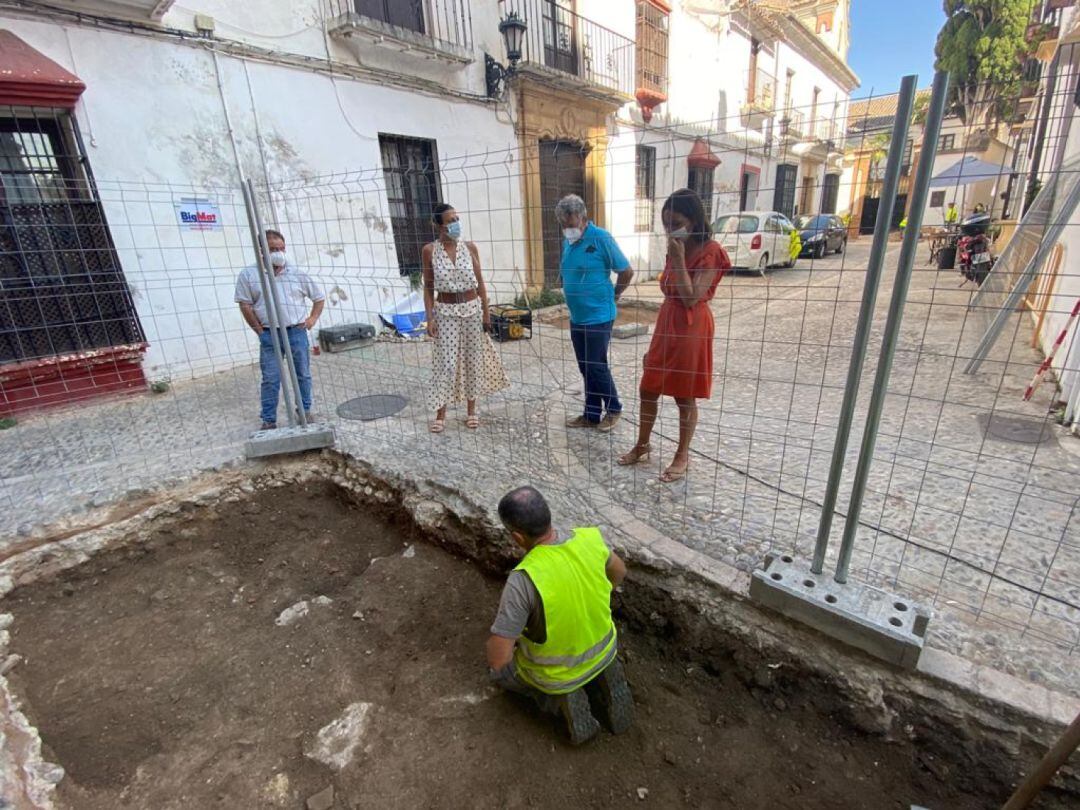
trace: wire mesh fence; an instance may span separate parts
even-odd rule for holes
[[[750,571],[770,552],[809,558],[814,544],[869,253],[869,238],[859,228],[876,204],[887,98],[853,105],[850,120],[822,131],[818,109],[793,107],[781,117],[791,125],[762,142],[731,123],[640,127],[620,122],[592,152],[568,142],[453,156],[439,155],[433,142],[384,136],[382,166],[259,187],[262,215],[284,234],[290,265],[308,273],[325,297],[325,311],[310,334],[315,414],[337,425],[340,446],[358,454],[393,451],[416,459],[418,468],[508,466],[507,484],[541,477],[547,490],[581,499],[602,491],[636,516],[690,547]],[[930,641],[984,656],[997,645],[1039,651],[1043,677],[1070,683],[1080,642],[1080,527],[1076,440],[1057,425],[1058,381],[1078,370],[1072,332],[1051,375],[1028,402],[1022,395],[1039,363],[1041,333],[1059,327],[1079,290],[1068,260],[1036,268],[1039,289],[1026,309],[1007,313],[1006,325],[977,374],[965,372],[1008,283],[1006,267],[992,272],[986,293],[939,259],[961,236],[947,219],[947,201],[986,203],[995,219],[1030,240],[1004,214],[1019,211],[1026,191],[1012,159],[1021,142],[1002,131],[995,175],[945,189],[927,212],[852,560],[852,578],[908,593],[936,609]],[[29,530],[36,514],[100,500],[106,491],[136,490],[189,469],[236,459],[237,448],[259,424],[260,340],[241,317],[233,297],[238,272],[255,261],[241,189],[101,179],[53,204],[94,206],[97,220],[29,220],[40,241],[10,248],[3,289],[8,342],[55,327],[32,314],[58,291],[42,282],[42,264],[18,260],[21,251],[121,267],[130,297],[126,315],[134,336],[121,345],[75,346],[63,358],[37,347],[14,359],[38,365],[3,379],[9,410],[18,411],[15,393],[56,385],[74,405],[17,415],[18,424],[0,434],[4,530]],[[685,479],[663,484],[658,475],[671,463],[680,428],[678,408],[662,400],[648,463],[623,467],[618,458],[634,446],[641,410],[638,390],[648,350],[665,300],[660,275],[668,248],[660,213],[666,194],[686,184],[702,189],[720,242],[739,267],[725,273],[707,307],[713,324],[711,396],[697,400],[697,424]],[[491,302],[532,309],[528,337],[494,344],[511,385],[480,399],[476,431],[463,425],[464,406],[452,406],[444,433],[429,433],[432,342],[423,332],[422,247],[431,240],[430,207],[440,199],[454,206],[475,249]],[[637,274],[620,301],[616,327],[645,327],[611,339],[608,364],[624,408],[611,432],[564,427],[582,412],[585,387],[565,306],[542,307],[558,284],[562,246],[551,203],[566,192],[580,193]],[[855,426],[861,425],[900,241],[889,247]],[[382,334],[371,344],[340,353],[319,345],[318,330],[352,324],[374,324]],[[347,402],[379,394],[407,399],[405,408],[375,421],[352,421]],[[986,141],[985,133],[953,121],[953,148],[938,149],[943,170]],[[123,398],[97,399],[103,381],[132,371]],[[1074,182],[1067,160],[1042,171],[1044,186]],[[106,222],[111,243],[68,242]],[[717,165],[765,166],[766,172],[714,176]],[[834,533],[843,531],[850,470],[840,490]],[[529,196],[523,175],[539,170],[543,194]],[[1064,224],[1064,243],[1076,228],[1074,215],[1048,207]],[[910,148],[908,168],[934,153],[922,144]],[[1058,93],[1075,93],[1075,79],[1063,82]]]

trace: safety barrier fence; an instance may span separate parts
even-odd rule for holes
[[[687,184],[687,153],[696,139],[673,127],[622,128],[598,159],[553,161],[515,150],[440,157],[438,166],[394,173],[377,167],[257,188],[261,214],[284,235],[289,262],[326,295],[324,312],[310,334],[315,417],[337,425],[340,444],[355,453],[396,452],[416,459],[417,468],[511,463],[521,483],[535,470],[550,493],[581,499],[601,490],[644,521],[693,548],[751,571],[770,552],[810,559],[814,549],[870,257],[870,236],[859,236],[859,220],[772,210],[788,191],[763,179],[789,180],[779,165],[797,165],[810,181],[798,187],[800,211],[821,211],[837,173],[839,210],[874,199],[875,187],[860,184],[881,145],[867,115],[861,128],[848,121],[848,153],[810,161],[780,145],[767,154],[744,133],[714,133],[703,139],[723,164],[758,161],[766,168],[750,202],[739,185],[712,180],[711,218],[722,226],[715,236],[745,267],[725,273],[709,306],[713,321],[711,396],[701,400],[687,477],[670,485],[658,481],[679,436],[678,411],[669,398],[662,403],[649,463],[622,467],[617,458],[632,448],[640,415],[638,387],[664,295],[660,274],[668,248],[660,213],[669,191]],[[260,419],[260,343],[234,303],[237,273],[255,260],[241,189],[99,179],[94,185],[8,209],[0,238],[9,240],[3,268],[0,386],[15,424],[0,433],[2,530],[14,534],[74,507],[159,483],[186,470],[231,461]],[[1005,646],[1034,655],[1036,677],[1068,682],[1080,641],[1080,526],[1076,439],[1060,425],[1058,380],[1080,370],[1074,332],[1066,335],[1057,363],[1027,402],[1022,395],[1043,357],[1031,340],[1059,332],[1080,293],[1075,270],[1067,260],[1034,268],[1037,291],[1029,307],[1008,312],[977,373],[964,373],[1002,301],[938,262],[946,215],[932,193],[911,275],[850,560],[850,578],[902,591],[936,609],[931,642],[957,646],[976,658],[1000,656]],[[422,333],[422,291],[415,275],[402,275],[432,235],[415,200],[434,174],[438,198],[454,206],[476,251],[491,302],[531,309],[531,333],[494,344],[510,385],[480,399],[478,431],[463,426],[464,406],[452,406],[444,433],[429,433],[433,341]],[[624,416],[609,434],[562,426],[582,410],[583,388],[568,315],[540,285],[557,269],[562,248],[551,210],[526,196],[522,174],[540,164],[552,192],[579,188],[637,275],[619,303],[617,326],[648,330],[610,342],[610,364]],[[884,244],[882,284],[867,339],[851,441],[841,469],[832,533],[844,532],[850,487],[900,249],[895,237]],[[1015,183],[1011,203],[999,196],[1017,173],[1007,151],[994,175],[944,188],[948,201],[994,190],[995,220],[1006,203],[1018,216],[1022,191]],[[372,343],[341,353],[319,345],[319,331],[368,323],[381,333]],[[1068,162],[1042,170],[1042,185],[1069,182]],[[1064,252],[1077,231],[1075,216],[1058,223]],[[643,148],[652,161],[651,195],[642,196]],[[952,155],[936,158],[935,176],[948,170]],[[364,422],[381,407],[393,413]],[[836,542],[825,564],[835,566]]]

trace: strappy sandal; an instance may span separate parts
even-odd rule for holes
[[[465,421],[465,426],[469,429],[474,430],[479,429],[480,423],[479,417],[474,414],[470,414],[472,415],[468,415]]]
[[[438,434],[443,432],[445,428],[445,423],[444,419],[435,419],[430,423],[429,428],[430,433],[434,434]]]
[[[687,472],[689,464],[688,458],[681,469],[672,469],[676,466],[674,463],[662,472],[660,476],[660,480],[665,483],[672,483],[684,478]]]
[[[617,463],[621,466],[631,466],[640,463],[644,463],[648,462],[651,452],[651,444],[644,445],[635,445],[628,453],[624,454],[617,459]]]

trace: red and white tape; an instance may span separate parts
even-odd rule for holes
[[[1049,368],[1059,347],[1062,345],[1069,330],[1080,313],[1080,299],[1078,299],[1074,306],[1067,322],[1056,339],[1050,351],[1045,359],[1040,365],[1031,382],[1025,391],[1023,398],[1024,401],[1028,401],[1032,396],[1035,388],[1042,377]]]

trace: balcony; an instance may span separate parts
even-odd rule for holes
[[[747,100],[743,107],[744,114],[772,115],[775,109],[776,78],[760,68],[747,74]]]
[[[813,130],[812,134],[815,141],[823,146],[828,153],[832,154],[843,150],[842,139],[842,128],[833,119],[819,118],[813,125]]]
[[[426,58],[433,58],[460,64],[470,63],[474,58],[472,37],[470,0],[325,0],[329,35],[352,45],[371,43],[397,52],[414,53]]]
[[[522,47],[523,53],[519,68],[520,73],[542,77],[546,82],[615,103],[624,103],[634,97],[634,41],[572,11],[553,0],[504,0],[505,13],[516,12],[528,24]]]
[[[945,133],[940,137],[937,154],[980,154],[984,152],[990,147],[992,140],[991,134],[984,129],[966,134],[962,133]]]
[[[788,110],[780,122],[780,138],[786,142],[797,142],[807,135],[805,113],[800,110]]]
[[[648,121],[653,108],[668,99],[668,72],[669,14],[650,2],[638,2],[636,26],[636,97]]]

